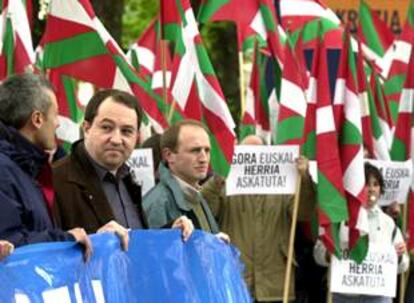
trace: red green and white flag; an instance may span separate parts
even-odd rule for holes
[[[11,75],[21,73],[34,68],[33,67],[35,56],[32,42],[31,31],[26,8],[26,1],[22,0],[2,0],[2,6],[0,28],[0,81]]]
[[[392,160],[397,161],[404,161],[409,160],[413,161],[414,157],[414,73],[408,73],[401,96],[401,99],[399,105],[399,112],[394,135],[391,151]],[[412,181],[410,192],[408,198],[408,228],[409,236],[407,245],[410,250],[414,248],[414,185]],[[412,51],[408,67],[411,72],[414,68],[414,54]]]
[[[341,48],[342,44],[342,34],[343,30],[341,26],[341,22],[334,12],[325,5],[322,1],[314,0],[279,0],[280,6],[281,23],[284,29],[292,34],[294,42],[300,33],[303,40],[304,48],[314,48],[319,44],[319,40],[322,38],[327,48]]]
[[[263,19],[260,12],[258,0],[203,0],[201,3],[198,14],[197,19],[200,23],[205,23],[213,21],[230,21],[236,23],[237,33],[238,49],[245,51],[254,48],[254,44],[256,39],[266,40]]]
[[[364,54],[366,55],[369,60],[374,60],[376,64],[381,65],[381,61],[385,54],[388,49],[393,45],[394,37],[391,31],[383,21],[381,20],[376,12],[372,10],[364,0],[361,0],[359,8],[359,20],[358,29],[357,29],[359,38],[363,44],[362,46]]]
[[[363,145],[361,115],[360,99],[358,95],[356,61],[351,46],[349,33],[345,31],[344,38],[344,47],[341,52],[340,65],[341,67],[336,84],[335,98],[343,107],[343,116],[340,120],[338,130],[340,141],[340,156],[343,173],[343,184],[348,205],[349,218],[347,223],[349,230],[349,246],[351,257],[359,263],[363,261],[368,251],[368,234],[369,230],[368,221],[368,216],[365,204],[367,200],[365,188],[365,183]]]
[[[131,93],[136,96],[154,127],[161,130],[169,125],[160,110],[158,105],[162,103],[162,99],[151,90],[151,83],[138,75],[131,65],[129,65],[124,54],[96,16],[90,3],[86,0],[51,0],[50,5],[50,12],[47,19],[46,29],[41,42],[41,63],[44,70],[73,78],[79,81],[89,82],[99,88],[117,88]]]
[[[361,46],[361,42],[358,42],[358,48],[356,69],[358,84],[358,91],[360,100],[361,110],[362,130],[364,146],[367,150],[371,158],[382,160],[390,160],[388,144],[382,129],[377,107],[372,90],[371,85],[367,86],[367,73],[375,68],[371,64],[364,65],[368,62],[364,60]]]
[[[303,149],[304,154],[310,158],[315,157],[317,164],[317,199],[319,230],[319,236],[322,241],[329,252],[339,255],[340,245],[340,233],[339,233],[341,222],[348,220],[348,214],[347,203],[343,186],[341,162],[339,154],[338,140],[331,101],[329,85],[325,85],[329,80],[327,68],[327,57],[325,46],[322,41],[320,47],[316,48],[314,56],[308,96],[309,100],[307,114],[305,124],[306,134],[306,143]]]
[[[276,134],[276,144],[294,144],[303,145],[305,118],[307,110],[306,89],[306,85],[304,82],[304,76],[307,76],[306,70],[301,61],[297,59],[293,48],[288,40],[285,47],[285,64],[282,73],[280,100],[280,106]]]
[[[414,42],[414,3],[410,0],[405,23],[405,24],[399,37],[394,40],[393,47],[389,48],[383,59],[382,66],[382,76],[386,78],[384,85],[384,90],[388,100],[392,117],[394,122],[396,121],[398,115],[399,103],[401,94],[407,73],[408,73],[408,65],[412,50],[412,46]]]
[[[246,107],[239,128],[239,139],[241,140],[247,136],[252,134],[256,134],[270,142],[270,136],[271,134],[270,123],[268,97],[265,75],[265,70],[267,62],[267,58],[257,45],[256,46],[253,56],[253,65],[250,77],[250,83],[247,89],[246,98]]]
[[[127,53],[127,57],[132,66],[144,77],[150,79],[154,71],[154,67],[156,59],[156,51],[159,45],[159,31],[157,31],[157,27],[159,27],[159,23],[156,17],[150,23],[136,42],[131,45]]]
[[[279,64],[279,66],[283,66],[284,58],[284,47],[285,35],[283,29],[279,25],[273,1],[269,0],[259,0],[260,8],[260,12],[262,17],[265,30],[265,39],[272,55],[272,57],[276,59]]]
[[[225,100],[224,96],[201,38],[192,8],[188,0],[179,1],[161,1],[161,17],[163,28],[164,38],[175,44],[175,53],[173,59],[173,65],[171,85],[171,91],[177,105],[183,111],[186,117],[202,121],[210,131],[210,138],[212,146],[211,159],[212,168],[220,175],[226,176],[229,170],[233,154],[235,138],[235,125]]]
[[[391,145],[392,138],[391,131],[394,126],[391,115],[390,110],[386,96],[384,92],[383,87],[384,86],[383,81],[375,69],[371,69],[370,87],[372,94],[376,107],[378,115],[380,126],[386,142],[387,144],[387,148],[389,149]]]

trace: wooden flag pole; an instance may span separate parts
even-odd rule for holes
[[[167,63],[168,41],[166,40],[160,40],[161,61],[162,81],[162,99],[166,107],[166,112],[163,113],[167,118],[169,125],[171,121],[173,116],[175,104],[175,100],[174,99],[172,100],[170,109],[168,111],[168,107],[169,102],[168,97],[168,89],[169,87],[167,83]]]
[[[400,303],[404,303],[405,299],[405,292],[407,276],[407,272],[404,272],[400,274],[399,296],[399,301]],[[407,228],[407,222],[408,208],[407,203],[408,205],[408,197],[406,203],[403,204],[402,224],[402,230],[403,236],[406,232]]]
[[[298,214],[299,205],[299,201],[301,186],[302,177],[299,172],[297,180],[296,189],[294,199],[293,211],[291,223],[290,234],[289,241],[288,256],[286,267],[285,278],[284,284],[283,303],[289,303],[289,297],[290,281],[292,266],[294,250],[294,245],[296,229]]]
[[[239,65],[239,75],[240,103],[240,109],[241,119],[243,119],[243,117],[245,109],[246,104],[244,103],[246,102],[245,97],[245,88],[244,81],[245,83],[244,70],[244,64],[243,51],[239,51],[238,53]]]

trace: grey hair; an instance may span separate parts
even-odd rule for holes
[[[38,110],[43,113],[46,114],[51,104],[51,100],[48,91],[54,91],[53,87],[49,81],[43,76],[30,73],[26,73],[18,75],[14,75],[6,79],[0,86],[0,120],[7,125],[20,130],[28,121],[33,111]]]

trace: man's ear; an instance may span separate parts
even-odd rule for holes
[[[83,134],[87,133],[88,131],[91,127],[91,123],[87,122],[89,121],[84,120],[82,124],[82,130]]]
[[[44,116],[39,110],[34,110],[31,115],[30,118],[31,123],[33,128],[36,129],[36,130],[41,128],[44,122],[45,117]]]
[[[173,153],[170,148],[166,148],[162,149],[162,158],[166,163],[170,163],[172,160]]]

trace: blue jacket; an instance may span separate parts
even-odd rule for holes
[[[43,166],[47,164],[47,154],[35,146],[22,136],[14,129],[0,124],[0,239],[4,239],[10,241],[16,246],[40,242],[72,240],[75,239],[69,233],[56,229],[49,215],[42,191],[37,182],[36,179]]]

